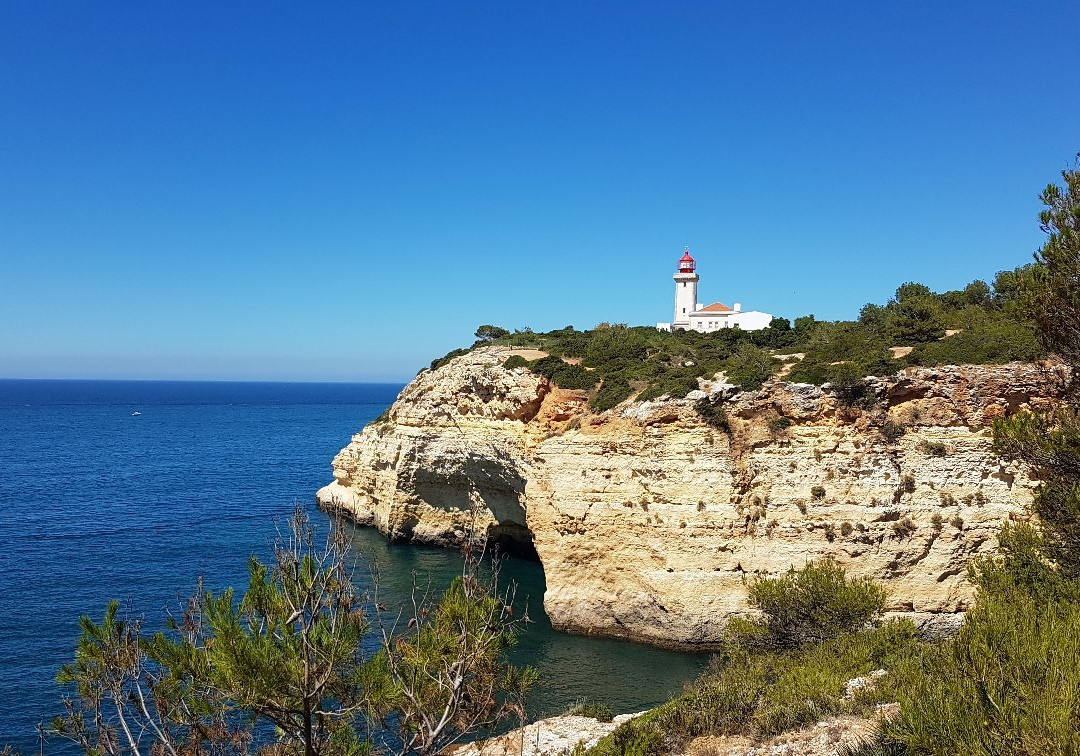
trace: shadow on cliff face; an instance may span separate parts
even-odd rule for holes
[[[498,547],[499,551],[523,558],[540,561],[533,543],[533,535],[527,524],[524,504],[525,478],[518,472],[514,459],[500,454],[481,456],[465,453],[451,469],[430,470],[429,475],[414,482],[416,495],[429,505],[448,511],[469,512],[476,503],[489,511],[494,520],[486,532],[489,545]]]

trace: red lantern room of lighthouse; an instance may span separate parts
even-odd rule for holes
[[[687,248],[678,263],[678,271],[673,277],[675,282],[676,292],[674,316],[671,327],[683,329],[691,328],[690,314],[698,309],[697,300],[697,289],[699,277],[696,271],[696,263]]]
[[[696,264],[694,259],[690,254],[688,248],[686,248],[682,257],[679,261],[678,268],[679,273],[694,273],[696,269]]]

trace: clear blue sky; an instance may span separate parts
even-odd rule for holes
[[[702,302],[720,300],[791,317],[853,318],[864,301],[883,301],[900,282],[916,279],[942,291],[1026,262],[1040,243],[1037,194],[1080,151],[1080,2],[625,3],[497,2],[406,3],[135,2],[0,0],[0,377],[75,377],[366,380],[407,379],[432,358],[467,342],[480,322],[540,329],[612,321],[646,325],[671,318],[674,264],[688,243],[699,262]]]

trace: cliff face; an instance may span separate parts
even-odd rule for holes
[[[589,411],[584,393],[560,390],[525,369],[503,369],[508,350],[487,347],[421,375],[403,390],[384,421],[367,426],[334,460],[334,482],[319,491],[319,501],[395,538],[449,545],[459,542],[472,527],[500,539],[533,545],[547,576],[544,606],[556,628],[672,643],[707,644],[716,641],[728,615],[746,611],[747,578],[778,573],[828,555],[857,575],[869,575],[888,586],[891,609],[927,621],[964,611],[973,594],[964,577],[969,560],[994,548],[996,532],[1005,519],[1024,517],[1035,485],[1024,470],[991,454],[990,421],[1019,410],[1044,406],[1055,397],[1060,375],[1056,367],[1024,364],[909,369],[895,378],[871,380],[874,396],[859,409],[843,405],[828,389],[773,381],[757,392],[740,392],[720,382],[684,398],[622,405],[602,415]],[[707,426],[693,406],[706,393],[723,401],[730,430]]]

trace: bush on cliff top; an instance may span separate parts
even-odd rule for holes
[[[544,376],[560,387],[566,389],[592,389],[598,381],[598,377],[580,365],[567,363],[558,357],[550,356],[529,362],[529,367],[534,373]]]
[[[1033,361],[1045,356],[1045,350],[1038,344],[1033,327],[1029,323],[1003,318],[985,318],[959,332],[934,342],[920,345],[904,360],[904,364],[921,365],[975,364],[993,364],[1014,361]]]
[[[529,368],[530,362],[520,355],[512,355],[503,363],[503,367],[507,369],[513,369],[521,367]]]
[[[672,370],[667,374],[653,379],[643,391],[637,397],[638,401],[650,401],[665,396],[676,398],[683,398],[690,392],[698,389],[698,380],[691,369]]]
[[[747,391],[759,389],[764,382],[778,369],[781,363],[766,351],[755,346],[748,342],[742,342],[725,365],[726,376],[729,382]]]
[[[629,397],[632,392],[630,385],[624,380],[614,377],[605,379],[600,388],[590,400],[589,404],[595,411],[602,412],[614,407]]]
[[[435,370],[450,362],[454,358],[468,353],[471,350],[460,348],[452,350],[442,357],[432,360],[428,369]]]
[[[856,321],[820,322],[810,315],[794,319],[774,318],[769,327],[755,332],[727,328],[706,334],[690,331],[659,332],[655,328],[603,323],[591,330],[579,331],[569,327],[538,334],[524,328],[509,334],[496,326],[483,326],[485,335],[499,332],[498,343],[547,351],[553,358],[580,358],[583,368],[592,368],[588,379],[582,370],[565,371],[550,361],[531,368],[566,388],[593,388],[606,382],[611,386],[644,385],[640,399],[652,399],[663,395],[682,396],[697,387],[698,378],[710,379],[723,369],[732,383],[750,391],[779,370],[780,363],[771,357],[771,352],[802,353],[806,356],[794,365],[788,381],[816,383],[835,382],[841,373],[853,372],[858,377],[892,375],[904,365],[986,364],[1035,359],[1046,353],[1035,337],[1029,314],[1016,303],[1028,268],[999,272],[992,285],[977,280],[960,290],[935,293],[921,283],[903,283],[885,304],[866,304]],[[915,348],[902,362],[893,358],[889,348],[900,344]],[[457,349],[431,363],[432,370],[469,350]],[[473,347],[491,344],[491,339],[479,339]],[[945,337],[946,330],[959,332]]]

